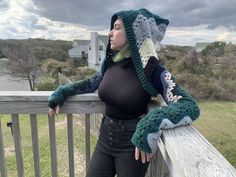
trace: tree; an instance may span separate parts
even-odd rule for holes
[[[7,47],[3,48],[3,54],[7,57],[9,61],[7,69],[7,73],[16,78],[17,81],[27,80],[29,83],[31,91],[35,90],[36,82],[36,80],[39,75],[40,71],[40,67],[37,59],[26,45],[20,45],[22,46],[14,47]]]
[[[0,58],[4,58],[5,57],[0,49]]]
[[[211,56],[220,57],[218,56],[223,56],[224,54],[224,50],[227,45],[224,41],[217,41],[209,45],[202,51],[202,55],[206,57]]]

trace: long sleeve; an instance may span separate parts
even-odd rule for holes
[[[156,151],[157,146],[157,142],[162,133],[162,129],[168,129],[183,125],[189,124],[193,121],[199,117],[200,113],[199,107],[191,96],[180,86],[176,82],[174,78],[169,71],[164,68],[160,65],[158,65],[154,73],[152,80],[152,84],[158,91],[160,93],[167,104],[167,106],[156,108],[151,109],[145,117],[141,119],[137,126],[136,130],[131,140],[133,144],[139,148],[143,151],[150,153]]]
[[[103,77],[101,73],[102,72],[98,72],[86,79],[82,80],[66,85],[65,85],[58,87],[56,91],[54,91],[52,95],[48,98],[48,103],[49,107],[54,108],[56,107],[56,105],[62,106],[65,100],[70,97],[78,94],[89,93],[93,92],[97,89],[101,82]]]

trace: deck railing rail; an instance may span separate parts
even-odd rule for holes
[[[164,130],[162,135],[158,142],[158,149],[151,162],[147,172],[146,177],[236,177],[236,170],[192,125],[189,125],[169,130]],[[10,114],[12,119],[12,124],[15,150],[17,173],[19,177],[28,176],[24,172],[24,165],[22,151],[21,134],[19,121],[21,121],[19,117],[20,114],[29,114],[30,118],[32,142],[32,150],[34,162],[34,171],[35,177],[41,177],[39,144],[38,136],[37,115],[40,114],[48,114],[48,106],[47,102],[48,96],[53,92],[9,91],[0,91],[0,114]],[[86,139],[85,143],[86,151],[86,169],[88,168],[90,157],[90,115],[94,113],[103,113],[104,109],[104,105],[99,99],[96,93],[91,94],[86,94],[75,96],[66,102],[61,109],[61,114],[66,114],[67,118],[68,158],[69,168],[68,172],[70,177],[75,177],[74,152],[73,118],[72,114],[85,114],[85,132]],[[55,117],[48,116],[50,153],[51,157],[51,176],[55,177],[59,176],[58,171],[56,136]],[[0,169],[1,177],[8,177],[4,146],[1,119],[0,120]]]

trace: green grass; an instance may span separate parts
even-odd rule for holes
[[[66,122],[65,115],[60,115],[55,118],[56,124],[56,135],[57,153],[58,171],[59,177],[64,177],[68,176],[68,158],[67,135]],[[38,115],[38,130],[39,140],[40,160],[41,176],[51,176],[51,169],[50,150],[49,139],[48,120],[47,115]],[[30,120],[28,115],[20,115],[20,123],[22,146],[22,150],[24,166],[24,170],[25,176],[29,177],[34,176],[34,171],[33,162],[31,132],[30,124]],[[6,164],[8,176],[17,176],[15,152],[14,151],[14,142],[13,137],[11,134],[11,130],[6,125],[11,119],[9,115],[0,115],[3,135],[4,146],[5,148]],[[74,119],[74,136],[75,158],[75,172],[76,176],[84,176],[85,170],[85,130],[83,125],[77,124],[78,118]],[[93,152],[96,142],[96,137],[92,135],[90,136],[91,144],[91,153]]]
[[[236,102],[216,101],[198,101],[201,110],[201,114],[199,119],[194,122],[194,124],[197,128],[203,135],[235,168],[236,166]]]

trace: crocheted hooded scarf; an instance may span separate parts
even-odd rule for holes
[[[112,30],[115,22],[118,18],[122,19],[126,33],[128,43],[131,53],[132,60],[136,70],[139,79],[143,87],[150,95],[155,96],[158,94],[156,90],[148,80],[144,73],[144,69],[150,57],[153,56],[158,60],[158,52],[161,47],[160,43],[163,38],[165,34],[166,29],[169,23],[168,20],[160,17],[143,8],[138,10],[133,10],[121,11],[116,13],[112,16],[111,21],[110,29]],[[102,75],[104,74],[108,66],[111,61],[112,50],[110,48],[110,40],[107,46],[106,53],[106,57],[101,68]]]
[[[157,52],[160,46],[160,42],[163,38],[169,21],[153,14],[145,9],[138,10],[122,11],[114,14],[111,19],[111,30],[117,18],[123,19],[125,29],[131,54],[132,61],[138,77],[143,87],[150,95],[154,96],[158,94],[157,92],[162,95],[168,106],[152,108],[148,112],[138,123],[135,131],[131,140],[134,145],[144,152],[153,153],[157,150],[157,142],[161,135],[163,129],[168,129],[188,124],[199,117],[200,111],[196,103],[190,95],[180,86],[176,83],[174,78],[169,71],[160,65],[155,68],[155,73],[151,80],[152,84],[147,80],[151,77],[146,77],[144,70],[147,71],[149,67],[145,67],[148,61],[153,62],[156,58],[158,61],[158,54]],[[106,57],[102,65],[101,70],[89,78],[82,80],[80,80],[74,83],[59,87],[49,98],[49,106],[54,109],[57,105],[62,106],[65,100],[71,96],[78,94],[89,93],[94,92],[99,86],[102,81],[104,73],[112,60],[113,52],[110,48],[110,42],[109,42],[106,53]]]

